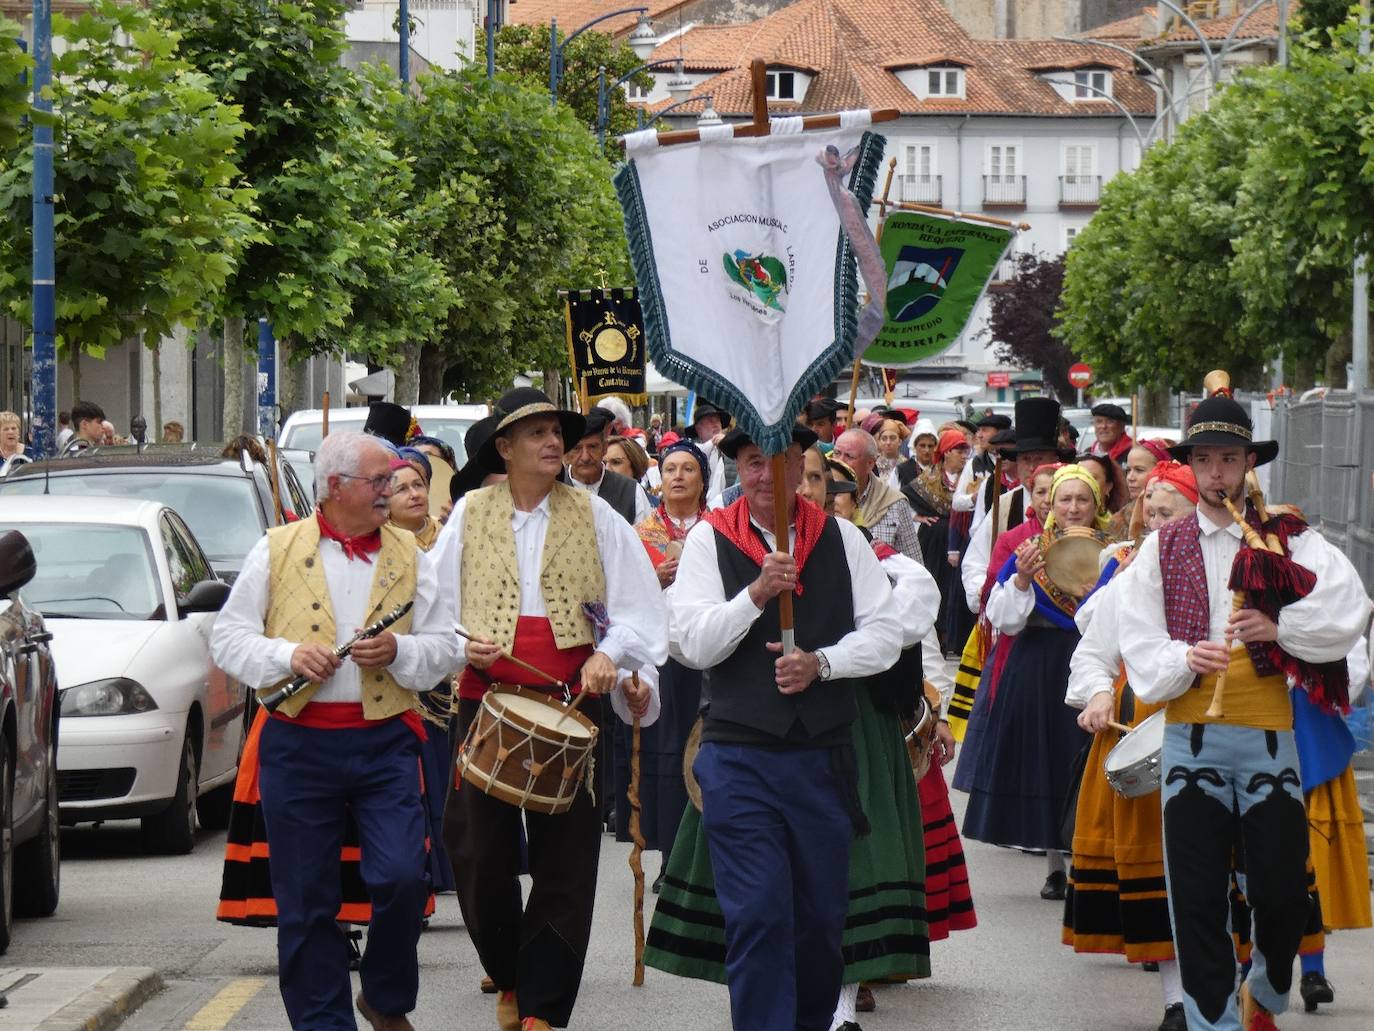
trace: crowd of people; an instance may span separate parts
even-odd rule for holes
[[[856,411],[819,397],[799,417],[777,481],[774,464],[723,407],[698,401],[687,426],[652,417],[641,427],[619,398],[572,413],[533,388],[515,388],[466,433],[464,462],[396,405],[374,404],[363,433],[332,432],[315,455],[316,514],[270,531],[248,557],[213,631],[212,656],[221,669],[274,700],[257,708],[235,787],[218,913],[223,921],[276,928],[281,992],[293,1028],[354,1028],[354,1008],[374,1029],[405,1030],[419,990],[417,943],[437,893],[455,892],[502,1029],[536,1031],[572,1021],[591,933],[600,845],[607,832],[661,854],[643,962],[669,973],[724,983],[740,1031],[855,1031],[889,984],[931,976],[931,944],[977,924],[963,838],[1046,856],[1040,897],[1059,905],[1045,931],[1080,953],[1112,953],[1159,971],[1163,1031],[1269,1031],[1295,985],[1309,1010],[1335,1000],[1322,963],[1326,931],[1371,925],[1368,868],[1342,710],[1367,680],[1368,598],[1351,564],[1293,511],[1247,491],[1247,474],[1276,454],[1225,390],[1201,402],[1179,440],[1132,440],[1120,407],[1094,408],[1094,444],[1083,452],[1052,398],[1021,399],[1014,413],[940,423],[897,410]],[[107,441],[103,411],[84,402],[70,412],[72,453]],[[1149,742],[1142,774],[1154,788],[1126,790],[1114,759],[1122,741]],[[20,454],[18,419],[0,412],[0,457]],[[968,795],[960,828],[949,787]]]

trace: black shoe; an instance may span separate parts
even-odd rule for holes
[[[846,1021],[839,1026],[838,1031],[862,1031],[861,1027],[858,1023],[851,1021]]]
[[[1175,1003],[1166,1006],[1163,1020],[1159,1026],[1158,1031],[1187,1031],[1186,1017],[1182,1003]]]
[[[1144,961],[1141,965],[1142,970],[1146,972],[1158,972],[1160,968],[1157,961]]]
[[[362,958],[361,943],[363,936],[362,929],[348,929],[346,933],[346,939],[349,951],[349,970],[355,972],[360,970]]]
[[[1061,871],[1054,871],[1048,875],[1040,892],[1040,897],[1045,900],[1052,901],[1063,901],[1066,896],[1066,874]]]
[[[652,883],[652,891],[655,895],[659,894],[664,881],[666,871],[661,869],[659,873]]]
[[[1320,973],[1312,971],[1303,974],[1300,981],[1300,992],[1306,1012],[1315,1012],[1320,1004],[1331,1004],[1334,1000],[1334,989],[1330,982]]]

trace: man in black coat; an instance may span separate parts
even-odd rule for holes
[[[573,486],[586,490],[602,498],[633,526],[648,516],[652,510],[649,499],[641,487],[630,478],[606,469],[604,464],[609,430],[614,421],[613,413],[597,405],[586,414],[586,434],[565,455],[569,483]]]

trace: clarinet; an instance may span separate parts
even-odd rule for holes
[[[391,611],[372,624],[362,629],[350,639],[335,649],[333,653],[339,659],[347,657],[357,642],[375,637],[394,624],[412,609],[414,601],[408,601]],[[260,699],[260,702],[269,713],[273,713],[283,702],[299,693],[312,684],[311,678],[303,675]]]

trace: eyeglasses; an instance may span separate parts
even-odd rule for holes
[[[367,477],[351,474],[342,474],[336,474],[344,478],[359,480],[366,482],[372,490],[374,494],[380,494],[391,484],[392,480],[391,474],[381,475],[373,477]]]

